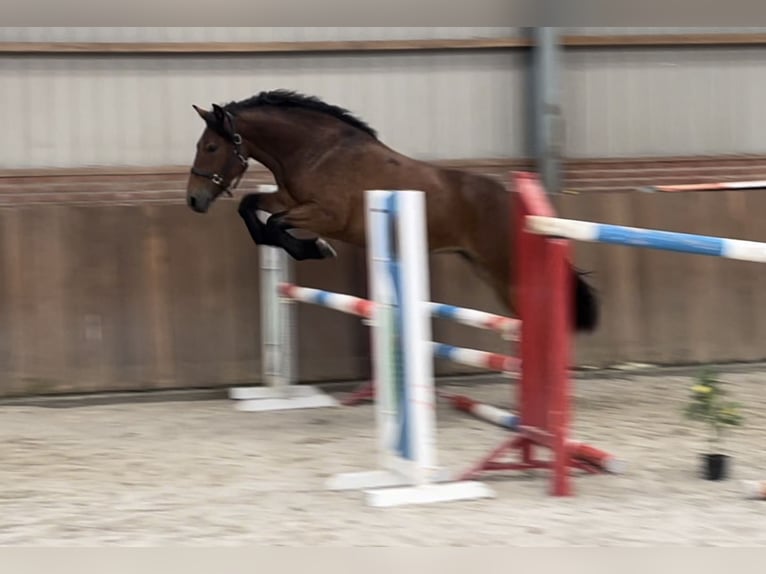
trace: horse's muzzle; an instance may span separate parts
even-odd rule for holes
[[[205,213],[208,211],[211,202],[210,198],[204,195],[191,195],[191,194],[187,196],[187,205],[194,211],[198,213]]]

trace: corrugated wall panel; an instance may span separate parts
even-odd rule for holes
[[[766,153],[766,131],[760,128],[766,123],[766,110],[762,104],[766,99],[766,48],[750,47],[745,49],[724,48],[666,49],[637,50],[631,49],[582,49],[567,51],[564,58],[563,104],[566,120],[565,152],[568,157],[616,157],[635,156]]]
[[[95,165],[154,165],[190,163],[202,125],[191,106],[244,98],[265,89],[291,88],[348,108],[377,128],[386,144],[418,157],[432,159],[523,156],[526,55],[506,52],[474,52],[456,54],[406,54],[295,56],[115,57],[96,56],[54,57],[0,57],[0,124],[13,126],[14,137],[0,141],[0,168],[61,167]]]
[[[510,27],[0,27],[0,41],[69,42],[209,42],[308,41],[411,39],[446,38],[457,39],[478,37],[487,38],[521,35],[523,29]]]
[[[450,38],[458,39],[478,37],[485,38],[516,36],[523,35],[525,29],[517,27],[0,27],[0,41],[122,42],[136,42],[259,41],[316,41]],[[562,27],[561,32],[568,35],[642,35],[726,33],[766,33],[766,27]]]

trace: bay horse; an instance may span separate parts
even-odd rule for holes
[[[375,130],[347,110],[313,97],[285,90],[273,90],[207,110],[193,106],[206,125],[199,140],[187,187],[187,205],[196,212],[204,214],[219,195],[231,193],[248,167],[248,158],[258,161],[272,173],[279,190],[272,194],[248,194],[241,199],[238,210],[255,244],[281,247],[296,260],[333,258],[336,254],[326,238],[365,247],[365,189],[412,189],[426,192],[428,249],[433,252],[455,252],[467,259],[512,315],[518,315],[512,265],[513,239],[508,192],[500,180],[458,169],[449,169],[405,156],[380,142]],[[593,331],[599,318],[596,293],[573,266],[572,290],[575,331]],[[288,232],[291,228],[315,233],[317,238],[300,238]]]

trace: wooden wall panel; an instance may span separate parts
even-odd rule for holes
[[[603,299],[604,321],[598,334],[578,338],[577,363],[584,365],[606,366],[628,362],[641,362],[661,364],[688,364],[716,361],[750,361],[766,359],[766,315],[762,310],[764,274],[766,269],[763,265],[716,258],[608,245],[577,243],[575,247],[576,260],[583,268],[593,271],[592,279]],[[593,193],[558,197],[557,205],[563,217],[675,231],[766,241],[766,229],[757,225],[757,210],[766,208],[766,198],[761,191],[739,192],[734,191],[673,194],[618,193],[612,194]]]
[[[207,216],[194,215],[177,197],[123,202],[118,195],[103,200],[71,202],[63,191],[60,201],[5,203],[0,212],[0,395],[236,385],[260,381],[258,252],[236,214],[236,200],[222,200]],[[667,364],[766,360],[766,268],[758,264],[616,246],[579,243],[574,248],[577,265],[589,271],[603,301],[603,321],[597,333],[576,338],[576,364],[599,367],[632,362]],[[562,216],[604,222],[766,241],[766,231],[757,215],[766,212],[766,193],[749,191],[654,194],[625,191],[584,191],[554,198]],[[370,376],[369,331],[358,319],[316,307],[298,305],[300,380],[313,382],[364,379]],[[503,312],[493,294],[458,256],[438,255],[430,260],[432,299],[494,312]],[[293,267],[299,284],[362,296],[367,293],[364,251],[338,244],[338,260],[302,263]],[[512,345],[489,333],[437,319],[434,323],[435,340],[498,352],[512,352]],[[468,373],[476,370],[436,361],[438,374]]]

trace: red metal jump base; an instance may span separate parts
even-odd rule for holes
[[[363,402],[372,401],[375,397],[374,385],[372,382],[368,382],[361,385],[346,398],[341,401],[342,406],[355,406]]]
[[[556,460],[541,460],[534,457],[533,452],[535,448],[542,448],[553,449],[552,440],[543,430],[526,428],[520,431],[520,436],[514,436],[504,441],[481,460],[459,476],[459,480],[471,480],[490,472],[503,471],[524,471],[541,469],[553,471],[554,475],[552,483],[551,493],[556,496],[568,496],[572,494],[568,478],[571,474],[571,469],[578,470],[591,474],[601,474],[605,471],[589,461],[573,457],[566,448],[563,464],[556,464]],[[520,461],[511,461],[507,459],[514,451],[519,452]],[[556,476],[559,468],[567,469],[560,476]]]

